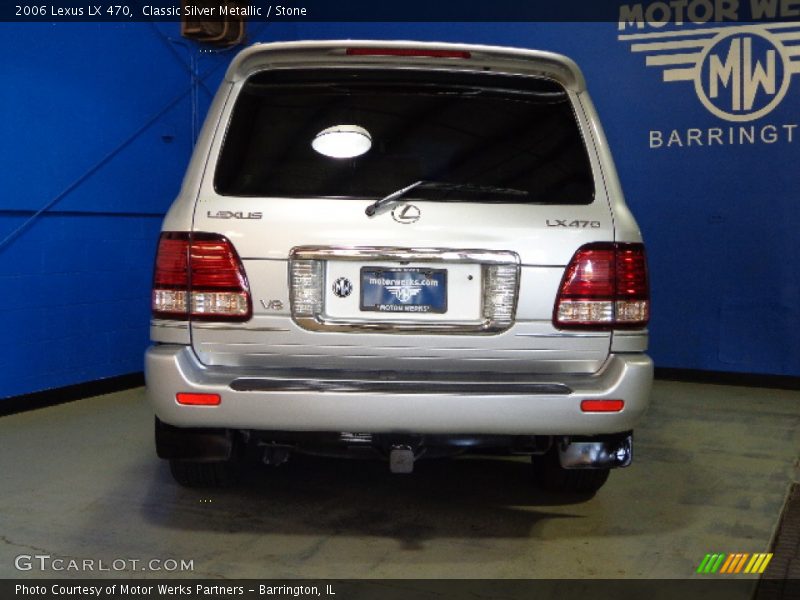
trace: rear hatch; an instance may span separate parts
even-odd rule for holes
[[[347,62],[323,68],[260,69],[235,84],[222,114],[195,210],[193,231],[220,233],[230,240],[241,258],[252,295],[253,317],[244,323],[191,322],[193,347],[204,364],[244,367],[525,372],[529,373],[595,372],[609,354],[610,333],[603,331],[561,331],[552,325],[554,303],[567,263],[582,244],[614,240],[612,220],[589,131],[575,92],[549,77],[489,72],[468,65],[466,56],[439,56],[440,68],[409,68],[408,57],[391,56],[384,64]]]

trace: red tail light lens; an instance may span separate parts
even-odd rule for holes
[[[586,247],[578,251],[568,267],[561,290],[561,294],[573,298],[597,298],[608,299],[614,295],[615,252],[613,248],[596,248]]]
[[[465,59],[471,58],[471,53],[467,51],[436,49],[393,48],[378,48],[361,47],[357,48],[347,48],[345,53],[349,56],[391,56],[414,57],[456,58]]]
[[[152,298],[153,317],[174,319],[231,320],[241,321],[248,320],[252,313],[249,288],[240,259],[231,243],[223,236],[205,233],[167,232],[161,234],[156,259]]]
[[[154,282],[154,287],[166,287],[176,289],[185,289],[188,285],[188,239],[177,237],[181,234],[169,233],[163,233],[160,239],[156,259]]]
[[[555,306],[553,321],[557,328],[640,328],[646,326],[649,319],[649,286],[644,245],[635,243],[596,243],[583,246],[574,255],[564,274]]]
[[[197,233],[192,240],[190,247],[191,277],[192,290],[205,289],[239,291],[247,288],[242,267],[237,254],[228,240],[219,236],[210,237],[206,239],[199,237]]]

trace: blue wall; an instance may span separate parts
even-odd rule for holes
[[[177,24],[65,24],[2,24],[0,50],[7,59],[0,64],[5,90],[0,98],[2,179],[0,202],[0,281],[5,309],[0,315],[4,343],[0,352],[0,398],[141,370],[147,336],[150,272],[160,220],[178,189],[197,128],[232,53],[207,54],[179,39]],[[652,353],[658,366],[800,376],[800,270],[793,258],[798,243],[800,180],[797,175],[800,141],[718,146],[649,148],[649,132],[738,126],[711,114],[699,101],[692,82],[663,82],[661,69],[645,66],[645,54],[631,52],[631,41],[618,39],[617,24],[363,24],[250,24],[251,39],[358,38],[441,40],[533,47],[565,53],[581,64],[611,144],[629,203],[641,224],[648,246],[653,286]],[[783,102],[767,116],[746,125],[791,124],[799,119],[800,82],[792,81]],[[192,67],[202,76],[202,83],[191,86]]]
[[[0,76],[4,82],[0,103],[0,186],[0,289],[2,293],[0,368],[0,398],[53,388],[142,370],[142,355],[148,342],[149,292],[155,245],[162,218],[178,190],[192,147],[192,139],[232,53],[198,54],[196,46],[181,40],[177,23],[96,24],[4,24],[0,25]],[[192,66],[202,77],[200,84],[191,85]]]

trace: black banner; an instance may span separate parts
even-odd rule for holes
[[[494,0],[490,2],[472,0],[431,2],[427,0],[398,0],[394,1],[350,0],[337,2],[330,0],[284,0],[279,4],[264,0],[17,0],[4,2],[0,7],[0,21],[16,22],[96,22],[179,21],[185,17],[210,20],[237,17],[263,22],[542,22],[638,21],[666,25],[672,23],[746,22],[752,20],[800,20],[800,4],[785,0],[732,0],[724,2],[708,0],[681,0],[636,2],[615,0]]]
[[[190,580],[184,579],[162,580],[138,579],[6,580],[0,581],[0,595],[4,600],[34,598],[41,600],[59,600],[98,599],[102,600],[167,599],[199,600],[220,599],[256,600],[265,599],[384,600],[491,600],[542,600],[546,599],[617,600],[703,599],[708,600],[775,600],[794,598],[800,591],[800,580],[763,580],[714,577],[685,580],[358,580]]]

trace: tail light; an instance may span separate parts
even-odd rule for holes
[[[154,317],[174,319],[226,320],[245,321],[253,314],[248,284],[242,264],[232,244],[223,236],[206,233],[166,232],[161,234],[156,259],[152,295],[152,311]]]
[[[555,306],[553,320],[555,326],[561,328],[640,328],[647,325],[649,318],[649,286],[644,245],[636,243],[594,243],[583,246],[576,252],[566,270],[562,280]]]

